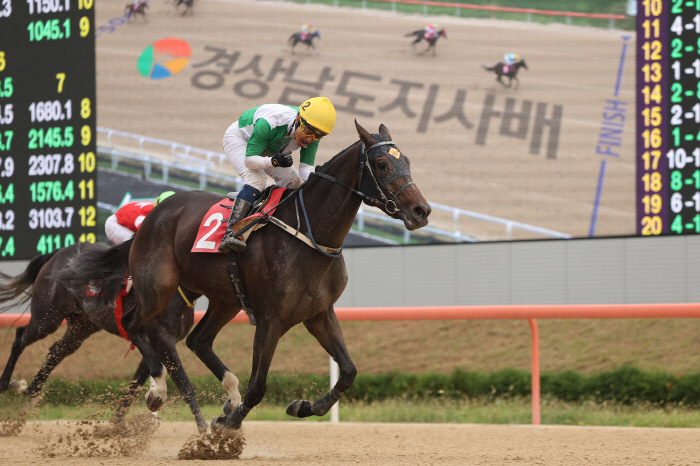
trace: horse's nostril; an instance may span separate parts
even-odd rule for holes
[[[425,218],[426,214],[426,213],[422,206],[415,206],[413,210],[414,216],[416,220],[421,221]]]

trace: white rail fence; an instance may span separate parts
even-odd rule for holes
[[[239,177],[224,174],[220,171],[229,164],[225,154],[213,152],[179,143],[105,128],[97,127],[98,133],[103,136],[98,142],[98,153],[110,159],[112,169],[118,170],[120,160],[134,161],[143,165],[144,175],[149,179],[152,175],[154,167],[160,167],[163,182],[174,184],[169,180],[171,169],[197,175],[199,182],[199,189],[205,190],[210,181],[222,182],[240,191],[244,183]],[[451,216],[453,227],[451,231],[427,226],[421,230],[448,238],[455,242],[479,242],[476,238],[463,234],[460,230],[460,222],[466,219],[482,221],[502,225],[504,229],[502,239],[512,240],[515,231],[526,232],[548,238],[570,239],[571,235],[556,231],[502,218],[430,202],[434,213],[440,212],[444,215]],[[362,205],[358,213],[356,224],[357,231],[378,241],[377,236],[364,232],[368,227],[366,220],[386,225],[403,225],[402,221],[389,218],[378,211],[374,212]],[[411,232],[403,229],[402,242],[382,238],[386,244],[408,244],[411,239]],[[120,140],[123,144],[115,144],[115,139]],[[129,148],[138,148],[138,154]]]

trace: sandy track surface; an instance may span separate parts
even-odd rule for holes
[[[223,131],[247,109],[263,103],[300,103],[311,95],[327,95],[339,110],[335,131],[320,146],[317,163],[322,163],[358,139],[352,120],[356,119],[372,132],[383,122],[412,162],[413,178],[429,202],[440,203],[581,236],[588,236],[601,172],[605,164],[595,234],[600,235],[634,235],[635,219],[634,94],[634,33],[602,29],[448,17],[397,15],[389,12],[265,1],[208,0],[195,3],[193,16],[179,17],[171,1],[151,0],[146,22],[139,18],[113,28],[101,29],[97,47],[98,125],[221,152]],[[137,71],[137,60],[146,47],[168,36],[186,40],[192,48],[191,60],[181,72],[167,79],[152,80]],[[493,65],[511,50],[524,56],[530,69],[520,71],[520,89],[504,88],[481,65]],[[438,41],[435,55],[422,53],[424,42],[413,51],[405,34],[433,21],[446,28],[449,38]],[[315,53],[298,46],[294,54],[286,44],[288,37],[308,21],[323,34]],[[623,110],[615,119],[614,146],[601,146],[618,156],[598,154],[599,139],[610,98]],[[482,239],[505,239],[505,226],[471,219],[458,225],[461,232]],[[96,7],[98,29],[123,15],[124,1],[106,0]],[[452,216],[434,212],[430,223],[452,231]],[[557,109],[562,111],[558,138],[553,138],[551,121]],[[538,129],[537,109],[544,119]],[[620,68],[624,48],[627,56]],[[121,189],[101,185],[100,189]]]
[[[622,465],[691,465],[700,463],[700,429],[671,429],[592,427],[402,424],[355,423],[287,422],[267,422],[251,421],[244,424],[246,446],[237,464],[264,465],[411,465]],[[162,423],[153,436],[148,447],[134,457],[112,457],[90,458],[57,456],[49,459],[36,451],[50,436],[76,429],[74,423],[34,422],[28,424],[19,437],[0,437],[0,465],[41,464],[48,462],[53,465],[163,465],[176,463],[179,449],[195,432],[194,424],[186,423]]]

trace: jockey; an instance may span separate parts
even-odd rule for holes
[[[105,225],[105,231],[109,240],[116,244],[120,244],[130,239],[139,228],[145,217],[157,204],[166,198],[175,193],[174,191],[167,191],[160,194],[156,199],[154,203],[146,201],[144,202],[133,202],[124,205],[106,220]]]
[[[508,72],[510,67],[514,65],[516,62],[520,60],[520,58],[519,54],[511,53],[506,53],[504,56],[504,68],[503,72],[506,73]]]
[[[430,23],[424,29],[424,37],[427,41],[433,38],[437,35],[438,28],[438,26],[439,25]]]
[[[134,0],[133,9],[136,10],[144,3],[148,0]]]
[[[237,196],[233,205],[226,232],[218,249],[222,252],[245,250],[247,244],[231,235],[235,224],[246,217],[251,207],[266,185],[266,175],[270,175],[280,187],[296,188],[306,181],[312,171],[320,139],[331,132],[336,122],[336,110],[327,97],[314,97],[307,100],[299,108],[277,104],[264,104],[246,111],[226,130],[223,140],[224,151],[238,174],[244,182],[244,186]],[[294,168],[291,152],[300,149],[299,171]]]
[[[307,23],[302,26],[301,31],[301,40],[304,41],[308,39],[311,34],[313,30],[312,25],[311,23]]]

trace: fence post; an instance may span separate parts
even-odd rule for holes
[[[200,177],[199,184],[200,190],[205,190],[206,186],[206,175],[203,171],[201,174],[200,172]]]
[[[364,230],[364,210],[362,205],[361,205],[358,211],[357,217],[358,221],[358,230],[361,232],[365,231]]]
[[[537,323],[535,319],[527,319],[530,325],[531,331],[532,364],[531,369],[531,386],[532,408],[532,425],[540,425],[540,379],[539,356],[539,339]]]
[[[164,162],[162,166],[163,168],[162,167],[163,182],[168,182],[169,172],[168,166],[166,162]]]
[[[461,15],[461,8],[459,7],[455,7],[455,15],[456,17],[460,17]]]
[[[144,162],[144,174],[146,178],[149,178],[151,174],[151,170],[152,170],[150,158],[147,158]]]
[[[408,244],[410,240],[410,231],[404,228],[403,239],[404,244]]]
[[[330,365],[330,389],[332,390],[336,384],[338,380],[339,374],[339,368],[337,363],[329,355]],[[331,423],[339,423],[339,400],[331,408],[330,415],[331,413]]]
[[[427,4],[423,4],[423,16],[427,16],[428,14],[428,8]]]
[[[366,0],[362,0],[361,8],[364,10],[365,8],[366,10]]]
[[[115,170],[117,169],[118,165],[118,156],[114,153],[112,153],[111,156],[111,161],[112,169]]]
[[[397,12],[397,8],[395,0],[393,3],[392,1],[392,12],[395,13]]]

